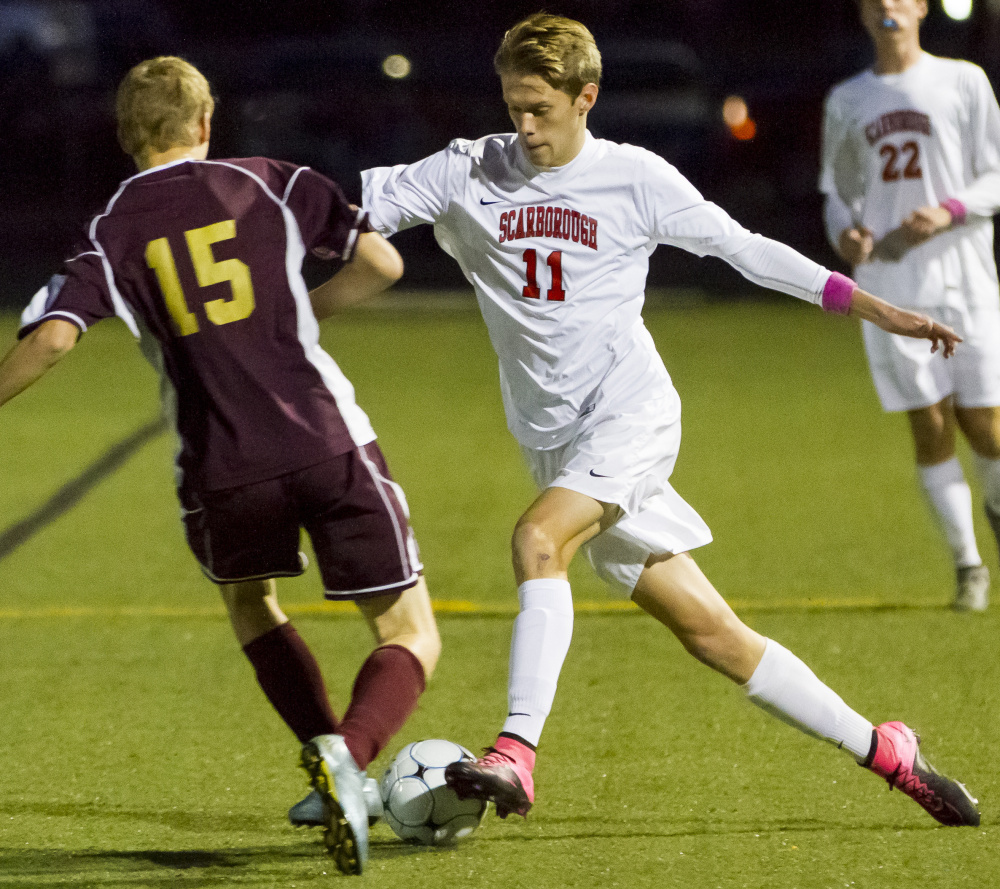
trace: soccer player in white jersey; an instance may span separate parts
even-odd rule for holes
[[[509,714],[498,738],[482,761],[450,766],[445,777],[460,795],[492,799],[500,815],[525,814],[535,800],[532,775],[537,746],[572,634],[573,606],[566,569],[581,546],[599,574],[673,631],[692,655],[741,685],[754,703],[807,733],[830,741],[916,800],[943,824],[978,824],[975,802],[961,785],[935,772],[920,755],[914,733],[899,721],[875,727],[826,686],[793,653],[744,626],[687,552],[711,540],[709,528],[668,483],[680,442],[680,400],[640,316],[649,256],[659,242],[724,258],[750,279],[837,312],[861,316],[897,333],[927,338],[950,354],[958,338],[948,328],[921,315],[896,309],[784,246],[747,231],[699,194],[675,168],[649,151],[592,138],[585,124],[598,95],[601,63],[592,35],[580,22],[538,13],[508,31],[494,61],[516,133],[453,141],[446,149],[412,165],[368,170],[363,175],[363,203],[373,227],[387,235],[420,223],[434,224],[436,237],[472,283],[500,363],[501,386],[508,422],[542,491],[516,524],[511,547],[521,609],[513,628],[509,680]]]
[[[826,101],[820,189],[826,194],[825,221],[829,239],[862,286],[901,306],[916,309],[952,326],[965,340],[954,361],[946,361],[909,341],[868,324],[863,325],[865,346],[875,387],[885,411],[908,413],[921,485],[950,545],[957,571],[956,610],[981,611],[988,607],[989,574],[979,555],[974,531],[971,493],[955,451],[955,425],[969,441],[984,489],[986,514],[1000,544],[1000,306],[991,217],[1000,210],[1000,109],[984,71],[969,62],[934,57],[920,49],[919,27],[928,10],[926,0],[859,0],[860,16],[875,45],[875,66],[834,87]]]

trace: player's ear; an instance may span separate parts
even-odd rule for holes
[[[582,114],[587,112],[594,106],[599,90],[598,84],[590,83],[586,83],[583,87],[575,102],[578,112]]]
[[[210,111],[205,111],[205,112],[199,124],[200,145],[210,141],[211,131],[211,118],[212,116]]]

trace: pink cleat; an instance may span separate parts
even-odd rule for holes
[[[980,814],[976,807],[978,801],[971,796],[964,785],[941,774],[923,757],[919,749],[920,738],[902,722],[888,722],[874,728],[877,739],[875,751],[863,765],[888,782],[891,788],[897,788],[914,800],[940,823],[951,826],[979,826]]]
[[[505,818],[512,812],[525,817],[533,804],[534,794],[532,771],[536,752],[526,745],[506,736],[502,736],[497,739],[496,745],[486,749],[486,754],[481,760],[450,763],[445,770],[445,781],[456,793],[461,800],[470,798],[492,801],[500,818]]]

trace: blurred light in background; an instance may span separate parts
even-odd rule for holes
[[[734,137],[742,142],[752,139],[756,134],[756,124],[750,116],[746,101],[740,96],[730,96],[725,99],[722,108],[722,116],[725,123]]]
[[[973,0],[943,0],[943,8],[945,13],[952,19],[958,21],[965,21],[972,15]]]
[[[385,58],[382,64],[382,70],[385,75],[393,79],[405,79],[411,72],[411,64],[408,58],[400,54],[392,54]]]

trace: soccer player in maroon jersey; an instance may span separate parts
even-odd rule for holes
[[[178,487],[188,542],[206,575],[219,585],[233,628],[269,700],[297,737],[325,827],[326,845],[342,872],[361,873],[368,853],[368,817],[361,773],[411,714],[440,653],[440,642],[402,491],[392,480],[366,415],[354,402],[353,388],[318,342],[317,317],[390,286],[402,273],[402,260],[333,182],[307,168],[262,158],[207,161],[213,101],[207,80],[182,58],[162,57],[138,64],[124,79],[117,94],[118,139],[139,167],[89,225],[85,245],[25,310],[18,342],[0,363],[0,406],[32,384],[69,351],[91,324],[114,315],[123,319],[163,378],[164,403],[180,439]],[[275,577],[301,574],[300,527],[310,535],[328,599],[353,599],[370,626],[377,645],[357,674],[350,704],[341,720],[332,711],[317,662],[277,603]],[[299,269],[306,251],[347,263],[310,297]]]

